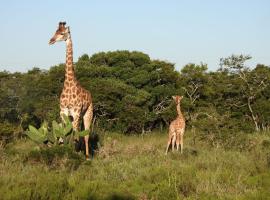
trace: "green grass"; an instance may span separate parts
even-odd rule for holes
[[[88,162],[83,159],[83,155],[74,153],[69,147],[57,147],[49,149],[40,149],[32,142],[28,140],[19,140],[6,146],[4,149],[0,149],[0,199],[123,199],[252,199],[270,199],[270,134],[250,134],[243,142],[246,150],[238,146],[240,142],[236,142],[229,148],[225,146],[213,147],[206,141],[197,140],[194,145],[193,139],[187,131],[185,139],[184,154],[170,152],[166,157],[165,152],[167,134],[158,133],[141,136],[126,136],[115,133],[106,133],[102,135],[102,146],[95,158]]]

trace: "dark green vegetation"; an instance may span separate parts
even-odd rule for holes
[[[270,67],[263,65],[257,65],[254,69],[250,69],[245,66],[245,61],[251,58],[247,56],[232,56],[221,60],[221,69],[215,72],[209,72],[206,65],[199,65],[191,64],[184,66],[180,72],[176,71],[173,64],[161,61],[151,60],[148,55],[139,52],[117,51],[116,52],[100,53],[94,55],[90,58],[86,55],[81,56],[75,64],[76,76],[83,86],[92,92],[94,105],[95,125],[102,129],[127,133],[142,133],[157,129],[162,130],[176,115],[175,106],[171,100],[171,96],[176,94],[183,95],[182,109],[186,117],[188,126],[202,131],[209,134],[220,132],[231,132],[238,131],[251,132],[269,129],[270,115],[270,106],[269,102],[270,92]],[[30,124],[38,127],[42,121],[46,120],[50,122],[54,120],[59,121],[59,96],[64,82],[64,65],[53,66],[47,71],[35,68],[25,73],[16,73],[0,72],[0,125],[1,135],[18,134]]]
[[[69,145],[48,147],[39,146],[27,139],[24,132],[30,124],[38,128],[44,120],[50,122],[48,127],[53,127],[52,120],[59,122],[59,96],[64,82],[64,65],[53,66],[47,71],[34,68],[26,73],[18,73],[0,72],[0,199],[152,199],[265,199],[269,198],[270,176],[270,138],[269,134],[270,122],[270,67],[260,64],[249,69],[245,63],[251,57],[240,55],[221,59],[221,68],[214,72],[208,71],[206,65],[187,64],[180,72],[176,71],[173,64],[163,61],[151,60],[148,55],[138,52],[119,51],[95,54],[90,59],[88,55],[81,56],[75,64],[76,75],[81,84],[93,94],[95,130],[101,137],[101,147],[92,162],[85,162],[83,155],[75,153]],[[187,130],[184,143],[184,155],[170,153],[167,157],[164,155],[167,138],[166,130],[170,122],[176,115],[176,108],[170,97],[178,94],[184,96],[181,107],[187,121]]]

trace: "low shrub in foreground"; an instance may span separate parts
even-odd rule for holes
[[[73,169],[77,169],[79,166],[84,160],[83,155],[82,155],[78,153],[74,152],[73,148],[67,145],[62,145],[64,146],[54,146],[50,148],[45,148],[33,150],[29,152],[25,159],[26,162],[35,163],[41,163],[45,164],[51,168],[56,168],[60,166],[64,166]]]

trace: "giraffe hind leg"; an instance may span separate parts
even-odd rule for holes
[[[170,145],[172,140],[172,135],[169,131],[169,138],[167,144],[166,152],[164,153],[167,155],[169,148]]]

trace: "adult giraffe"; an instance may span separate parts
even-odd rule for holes
[[[76,79],[73,64],[73,52],[72,41],[69,27],[66,27],[66,22],[59,22],[59,25],[53,37],[50,39],[49,44],[51,45],[57,42],[61,41],[65,41],[66,45],[66,56],[65,77],[64,86],[60,98],[60,115],[62,119],[64,115],[68,116],[72,116],[73,120],[72,122],[74,131],[78,131],[80,126],[80,120],[82,116],[85,130],[90,130],[90,126],[92,121],[93,113],[93,105],[92,100],[91,93],[82,87]],[[89,159],[89,149],[88,147],[89,135],[84,137],[85,145],[86,159]]]

